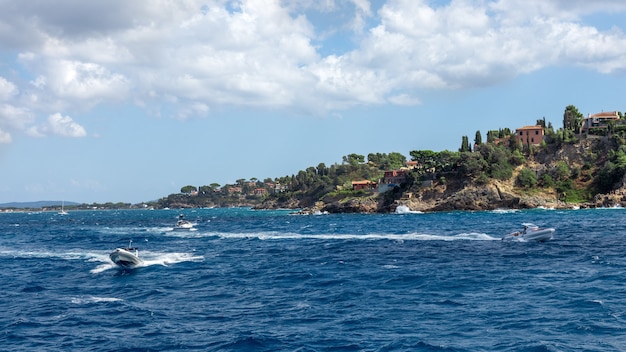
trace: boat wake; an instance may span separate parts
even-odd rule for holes
[[[139,268],[154,266],[154,265],[167,266],[185,262],[200,262],[204,260],[204,256],[193,255],[188,253],[164,253],[143,251],[141,254],[142,263],[134,267],[134,269]],[[116,265],[115,263],[111,262],[107,255],[105,255],[101,258],[94,259],[94,261],[99,260],[103,261],[104,263],[89,271],[94,274],[103,272],[112,269],[119,270],[120,266]]]
[[[239,233],[209,232],[205,233],[201,232],[191,233],[171,233],[167,235],[186,238],[199,238],[214,237],[224,239],[248,239],[271,240],[290,240],[305,239],[328,240],[381,240],[404,241],[456,241],[461,240],[484,241],[492,241],[501,240],[501,237],[493,237],[487,234],[481,233],[463,233],[455,235],[436,235],[420,233],[394,234],[307,234],[291,233],[273,232]]]

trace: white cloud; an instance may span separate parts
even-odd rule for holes
[[[5,101],[16,95],[18,92],[16,85],[10,82],[4,78],[0,76],[0,101]]]
[[[86,101],[103,99],[116,100],[121,99],[126,96],[128,89],[128,81],[123,75],[112,73],[102,66],[94,63],[89,63],[65,60],[49,62],[47,81],[53,91],[61,98],[77,99]]]
[[[527,8],[518,7],[519,2],[502,0],[496,3],[464,0],[453,1],[446,5],[434,8],[424,0],[399,0],[388,2],[380,11],[381,23],[371,30],[371,34],[355,52],[355,64],[386,73],[396,88],[417,89],[463,88],[491,84],[552,65],[583,66],[605,73],[609,73],[626,69],[626,61],[621,60],[626,53],[626,36],[618,31],[600,33],[596,28],[569,21],[553,15],[557,7],[542,5],[550,2],[530,1]]]
[[[0,126],[3,126],[12,129],[22,130],[23,129],[34,121],[34,117],[33,113],[29,110],[25,108],[19,107],[14,106],[10,104],[0,104]]]
[[[0,129],[0,144],[8,144],[12,142],[12,138],[10,134],[7,132]]]
[[[393,96],[389,97],[389,101],[394,104],[397,105],[410,106],[422,104],[420,100],[414,97],[412,97],[406,94],[399,94],[401,95]]]
[[[48,117],[47,123],[37,126],[30,127],[27,132],[34,137],[42,137],[48,135],[55,135],[65,137],[82,137],[86,136],[86,130],[80,125],[73,121],[71,117],[67,116],[63,116],[59,113],[56,113]]]
[[[617,22],[611,29],[595,28],[586,18],[593,15],[626,12],[626,3],[621,0],[584,1],[580,0],[454,0],[437,4],[424,0],[387,0],[376,14],[368,0],[332,0],[238,1],[218,0],[154,1],[149,4],[116,0],[95,3],[60,0],[53,3],[5,1],[0,18],[0,45],[10,48],[26,73],[23,86],[0,77],[0,98],[15,109],[32,110],[45,116],[57,111],[88,109],[100,103],[129,101],[159,113],[159,107],[178,118],[204,116],[216,106],[241,106],[323,113],[358,105],[419,103],[419,94],[427,90],[462,89],[495,84],[550,66],[574,66],[609,74],[626,72],[626,37]],[[346,39],[340,54],[321,54],[333,28],[352,28],[353,37]],[[34,128],[31,133],[48,134],[52,131],[49,120],[47,129]]]

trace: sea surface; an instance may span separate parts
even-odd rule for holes
[[[52,212],[0,214],[0,351],[489,351],[626,351],[626,209],[493,211],[475,212],[368,214],[293,215],[290,211],[257,211],[245,208],[228,209],[89,211],[70,211],[67,216]],[[553,240],[546,242],[501,241],[501,237],[528,222],[556,229]],[[116,267],[107,256],[117,247],[126,247],[131,239],[145,265],[128,271]],[[195,224],[193,231],[172,229],[180,213]]]

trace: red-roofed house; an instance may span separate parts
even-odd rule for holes
[[[620,119],[619,115],[617,111],[613,111],[611,112],[603,112],[592,115],[588,115],[588,117],[583,119],[583,123],[581,128],[581,132],[586,132],[590,129],[595,128],[607,128],[608,123],[611,121],[616,121]]]
[[[365,180],[361,181],[352,181],[352,189],[355,190],[365,190],[376,189],[377,187],[377,183],[373,181]]]
[[[540,124],[535,126],[527,126],[516,129],[515,133],[517,141],[521,143],[526,146],[531,145],[536,145],[540,144],[543,140],[544,134],[544,129]]]
[[[264,188],[256,188],[254,191],[254,195],[257,196],[263,196],[267,194],[267,190]]]

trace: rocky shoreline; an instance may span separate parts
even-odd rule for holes
[[[355,197],[325,201],[319,201],[312,205],[300,208],[297,203],[286,204],[266,203],[255,208],[260,209],[276,209],[280,208],[299,209],[299,213],[305,214],[326,213],[394,213],[399,206],[408,211],[430,212],[453,211],[480,211],[502,209],[534,209],[538,208],[555,209],[577,209],[609,207],[626,207],[626,189],[620,189],[610,194],[597,195],[593,201],[584,203],[569,203],[558,200],[556,195],[552,192],[536,192],[532,194],[521,194],[504,183],[495,182],[485,185],[464,185],[460,187],[437,186],[428,188],[413,194],[404,194],[401,198],[387,204],[384,197],[380,194],[374,194],[364,197]]]

